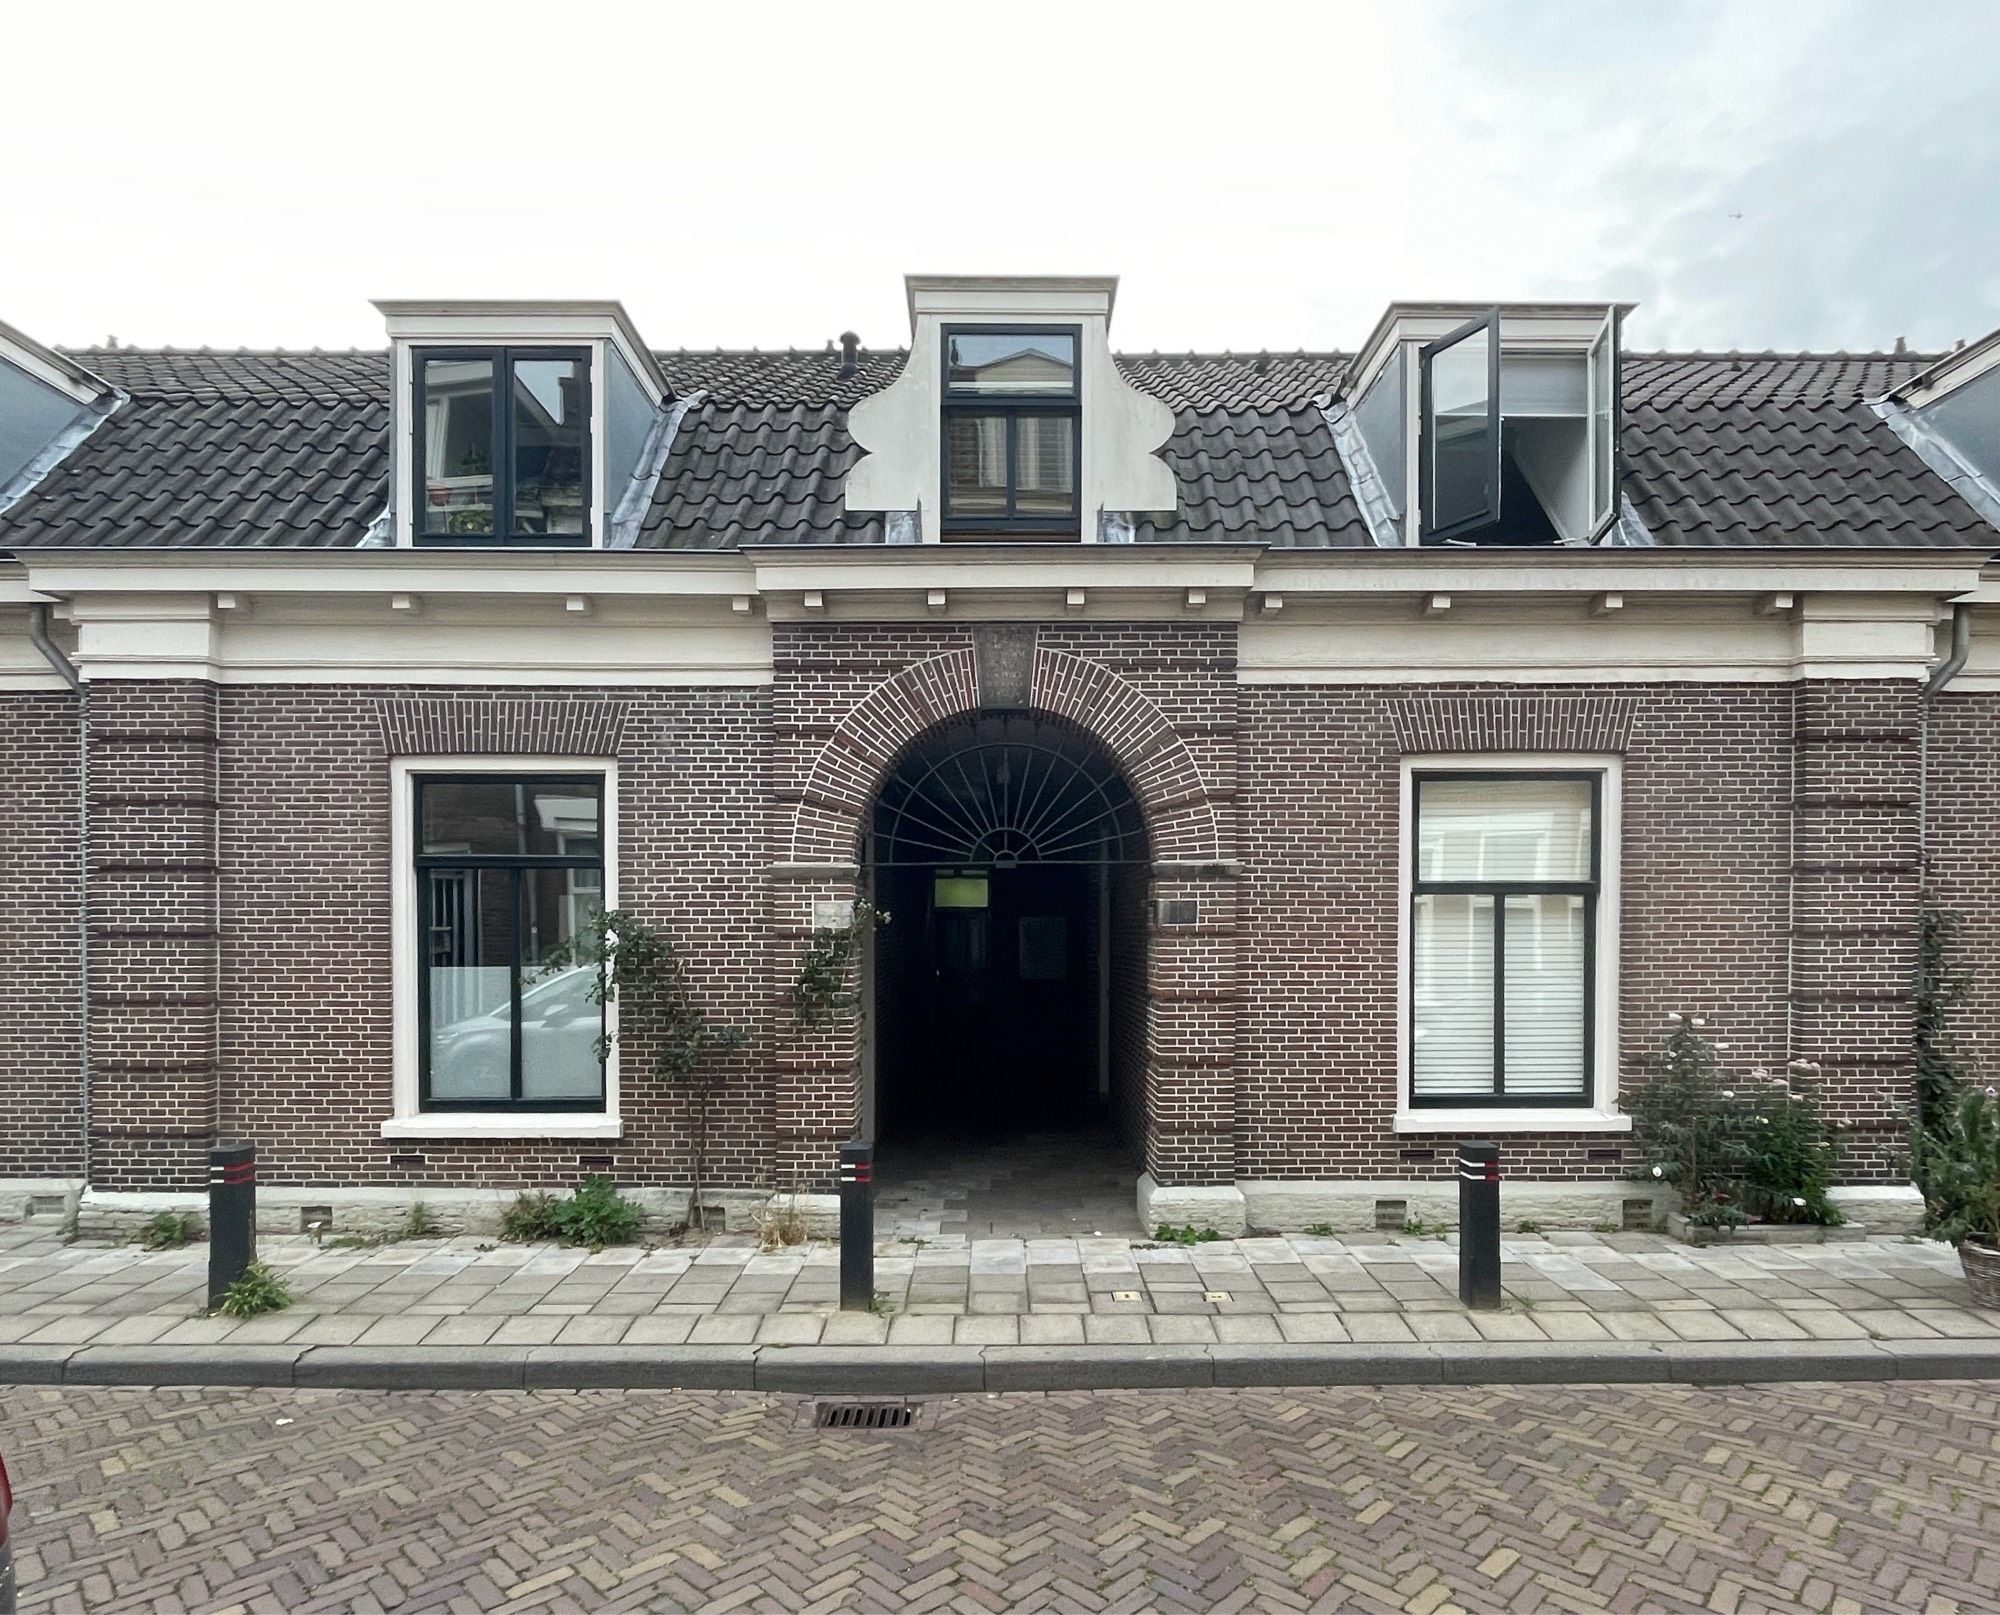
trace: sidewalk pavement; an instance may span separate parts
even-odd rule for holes
[[[1405,1235],[1252,1238],[1182,1247],[1108,1238],[894,1240],[878,1246],[875,1312],[837,1311],[838,1250],[823,1242],[763,1254],[743,1235],[679,1247],[576,1250],[462,1237],[355,1248],[266,1235],[259,1250],[296,1297],[288,1310],[245,1321],[203,1316],[207,1247],[148,1253],[136,1247],[65,1243],[30,1222],[0,1229],[0,1381],[452,1384],[687,1384],[888,1391],[991,1388],[1026,1377],[1042,1388],[1161,1383],[1379,1383],[1387,1380],[2000,1377],[2000,1313],[1974,1308],[1953,1251],[1931,1241],[1878,1237],[1815,1245],[1691,1249],[1654,1234],[1552,1233],[1503,1243],[1504,1309],[1472,1313],[1459,1304],[1453,1240]]]

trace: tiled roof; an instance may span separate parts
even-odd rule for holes
[[[386,354],[98,350],[74,353],[131,399],[0,520],[0,549],[52,544],[354,546],[387,505],[388,380]],[[1931,362],[1925,355],[1628,354],[1625,361],[1625,490],[1656,541],[1664,545],[1988,545],[1994,534],[1866,405]],[[647,548],[726,548],[749,543],[852,543],[881,539],[881,518],[844,513],[841,479],[860,454],[845,428],[847,406],[891,382],[907,357],[900,351],[862,351],[855,376],[841,378],[839,353],[662,351],[658,361],[678,394],[704,393],[686,412],[636,543]],[[1319,405],[1337,388],[1347,360],[1335,353],[1120,355],[1125,378],[1175,410],[1174,432],[1162,452],[1180,484],[1181,506],[1171,521],[1141,521],[1139,539],[1365,547],[1370,541]]]

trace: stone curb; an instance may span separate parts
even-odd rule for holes
[[[1220,1387],[1659,1383],[1702,1384],[1938,1379],[2000,1380],[2000,1340],[1927,1339],[1911,1341],[1664,1343],[1502,1343],[919,1347],[701,1346],[380,1347],[265,1345],[0,1345],[0,1384],[103,1386],[231,1386],[423,1390],[470,1389],[726,1389],[882,1396],[979,1392]]]

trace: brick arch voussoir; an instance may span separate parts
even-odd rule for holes
[[[1102,743],[1119,763],[1140,802],[1155,857],[1220,862],[1224,855],[1219,823],[1198,761],[1150,697],[1110,668],[1069,652],[1037,647],[1031,696],[1036,707],[1071,721]]]
[[[949,650],[903,669],[876,685],[839,719],[834,733],[815,756],[793,817],[790,858],[795,862],[846,862],[855,858],[865,813],[893,761],[922,733],[951,717],[974,710],[978,704],[976,670],[970,645]]]

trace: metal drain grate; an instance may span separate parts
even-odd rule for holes
[[[915,1422],[915,1409],[907,1404],[872,1402],[822,1402],[816,1405],[815,1426],[822,1429],[865,1430],[887,1430],[908,1428]]]

